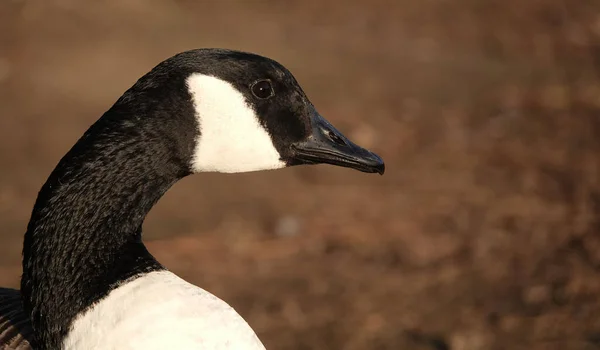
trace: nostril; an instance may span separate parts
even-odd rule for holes
[[[344,146],[348,144],[339,136],[334,132],[331,130],[327,130],[326,133],[329,138],[335,143],[339,145]]]

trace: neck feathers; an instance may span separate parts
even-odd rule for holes
[[[173,141],[167,134],[157,135],[169,128],[154,117],[125,115],[114,107],[95,123],[59,163],[39,193],[25,236],[23,254],[23,273],[21,288],[25,310],[30,315],[35,336],[35,348],[44,349],[59,348],[74,318],[125,280],[142,273],[162,269],[161,265],[149,254],[141,241],[141,226],[146,215],[161,196],[179,179],[189,173],[183,159],[169,148],[178,140]]]

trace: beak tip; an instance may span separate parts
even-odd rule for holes
[[[371,157],[374,161],[372,166],[373,172],[377,173],[380,175],[384,175],[385,171],[385,164],[382,158],[374,153],[371,153]]]

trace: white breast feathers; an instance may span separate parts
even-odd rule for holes
[[[77,318],[72,325],[72,330],[65,339],[63,349],[68,350],[95,349],[99,350],[168,349],[237,350],[264,350],[264,347],[246,321],[229,305],[210,293],[185,281],[169,271],[156,271],[139,277],[113,290],[103,299]]]

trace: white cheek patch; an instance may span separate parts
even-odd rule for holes
[[[244,172],[282,168],[286,166],[273,144],[271,137],[260,123],[258,117],[252,108],[246,102],[244,96],[229,83],[212,76],[196,73],[187,78],[187,85],[193,100],[201,136],[196,140],[195,153],[191,164],[193,172],[216,172],[229,173]]]

